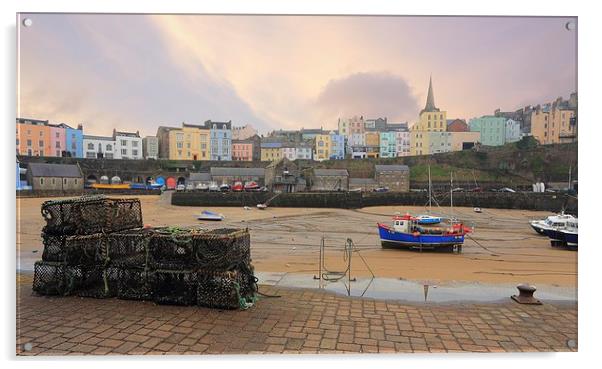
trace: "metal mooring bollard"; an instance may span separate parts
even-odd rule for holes
[[[525,284],[521,284],[516,287],[519,291],[519,296],[515,295],[511,296],[513,300],[521,304],[541,305],[543,303],[537,299],[533,296],[536,290],[536,287],[531,285]]]

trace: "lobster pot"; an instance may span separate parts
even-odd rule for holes
[[[44,246],[44,250],[42,256],[42,260],[47,261],[65,262],[67,265],[72,266],[101,264],[107,262],[106,243],[106,236],[102,234],[97,234],[76,236],[54,235],[44,233],[42,236]]]
[[[119,275],[119,269],[112,267],[93,266],[89,268],[78,268],[79,275],[75,276],[74,280],[77,280],[76,294],[81,297],[104,298],[115,297],[117,294]]]
[[[112,199],[101,196],[83,196],[78,198],[63,200],[55,200],[47,201],[42,204],[41,211],[46,223],[42,232],[49,234],[72,235],[82,235],[106,232],[106,233],[142,227],[142,215],[140,201],[136,199]]]
[[[197,305],[211,308],[230,309],[246,308],[245,304],[249,303],[254,301],[255,292],[248,275],[239,271],[234,270],[225,272],[198,272]]]
[[[152,291],[155,273],[142,268],[118,268],[117,297],[122,299],[141,300],[152,300],[153,295]]]
[[[196,304],[197,298],[197,275],[194,271],[188,270],[157,270],[152,281],[153,300],[159,304],[184,305],[192,305]]]
[[[250,255],[250,235],[247,229],[243,230],[223,228],[209,231],[201,234],[193,236],[194,242],[194,263],[195,267],[203,269],[222,270],[228,270],[241,264],[249,264],[251,260]]]
[[[109,234],[107,237],[107,252],[112,266],[127,268],[131,267],[138,268],[142,268],[146,266],[147,260],[147,247],[151,237],[151,231],[143,229],[133,229]]]
[[[68,292],[67,279],[66,275],[67,273],[67,265],[63,262],[57,262],[37,261],[34,265],[34,276],[32,289],[37,293],[43,295],[63,295]]]
[[[148,266],[155,269],[177,269],[181,270],[192,269],[194,265],[194,246],[193,239],[196,235],[201,234],[205,230],[193,228],[181,229],[171,232],[162,228],[156,228],[149,241],[148,246]]]

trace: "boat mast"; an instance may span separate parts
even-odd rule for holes
[[[430,169],[430,165],[429,163],[428,170],[428,174],[429,188],[428,192],[429,200],[429,213],[433,212],[432,211],[432,204],[431,187],[431,176]]]
[[[571,177],[572,167],[570,164],[569,169],[568,186],[568,191],[572,190],[571,189]]]
[[[450,205],[451,221],[453,225],[453,172],[450,172]]]

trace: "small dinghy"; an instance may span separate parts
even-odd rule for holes
[[[221,214],[205,210],[201,212],[201,213],[197,218],[198,220],[211,221],[222,221],[225,217]]]
[[[441,217],[439,217],[428,215],[418,215],[416,218],[416,222],[423,225],[430,224],[437,224],[441,223]]]
[[[476,213],[482,213],[482,209],[478,207],[476,207],[472,210]]]
[[[265,204],[257,204],[257,208],[261,210],[263,210],[267,209],[268,206]]]

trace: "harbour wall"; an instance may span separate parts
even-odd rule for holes
[[[253,207],[260,203],[264,203],[273,197],[268,206],[277,207],[342,208],[352,209],[373,206],[397,205],[406,206],[425,206],[428,202],[428,194],[424,192],[319,192],[282,193],[274,198],[275,194],[267,192],[248,192],[226,193],[198,192],[175,192],[172,196],[172,205],[183,206],[249,206]],[[527,192],[505,193],[481,192],[462,192],[453,194],[453,206],[470,207],[531,210],[556,212],[563,211],[576,215],[578,210],[577,198],[563,194],[553,193],[539,193]],[[443,207],[450,206],[450,195],[437,195],[437,203]]]
[[[154,195],[160,195],[162,190],[121,189],[84,189],[82,190],[72,190],[68,191],[56,190],[22,190],[16,191],[16,198],[23,198],[58,197],[73,197],[85,195],[98,195],[103,194],[109,196],[131,196]]]

